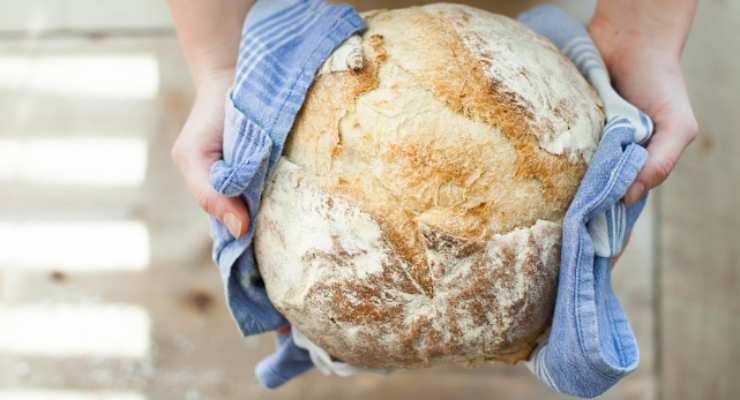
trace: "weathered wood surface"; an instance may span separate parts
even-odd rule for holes
[[[686,48],[684,62],[693,106],[700,125],[700,135],[681,160],[678,166],[660,193],[658,221],[659,251],[659,292],[660,338],[659,385],[663,399],[737,399],[740,394],[740,137],[740,35],[737,30],[740,25],[740,1],[702,1],[699,6],[693,30]]]

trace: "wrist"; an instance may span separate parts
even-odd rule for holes
[[[195,79],[195,85],[197,96],[207,95],[214,92],[225,93],[233,83],[235,73],[235,69],[232,65],[231,67],[211,67],[202,69]]]
[[[613,21],[597,13],[593,17],[587,27],[589,33],[612,75],[618,75],[623,69],[649,62],[655,65],[660,64],[667,68],[680,68],[680,61],[682,49],[682,45],[676,41],[667,39],[660,39],[639,27],[626,25],[617,28]]]
[[[186,53],[186,58],[190,67],[193,80],[196,86],[200,86],[201,82],[205,82],[220,78],[233,72],[235,68],[238,50],[234,46],[236,45],[223,41],[216,40],[206,45],[192,46]]]
[[[696,7],[696,0],[655,0],[651,1],[635,0],[599,0],[597,4],[594,14],[588,26],[588,30],[606,61],[611,62],[617,61],[624,53],[628,53],[635,48],[647,49],[654,54],[658,54],[663,58],[679,62]]]

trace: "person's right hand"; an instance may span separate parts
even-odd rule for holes
[[[215,191],[209,183],[209,171],[212,164],[222,157],[222,148],[224,117],[224,104],[228,90],[234,79],[234,69],[229,69],[206,75],[198,84],[196,99],[186,122],[172,148],[171,154],[174,161],[184,176],[191,193],[205,212],[221,221],[235,238],[241,237],[248,230],[249,218],[246,206],[239,197],[226,197]]]

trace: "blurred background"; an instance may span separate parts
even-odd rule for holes
[[[241,338],[224,304],[219,274],[210,259],[210,244],[205,218],[191,198],[169,158],[169,150],[189,110],[194,91],[163,0],[0,0],[0,400],[318,399],[562,399],[542,386],[521,366],[494,365],[476,369],[445,367],[395,373],[387,377],[364,375],[348,378],[324,377],[315,370],[273,392],[263,389],[252,374],[256,362],[273,350],[273,336]],[[615,284],[634,326],[641,350],[640,368],[602,398],[614,399],[738,399],[740,390],[740,137],[737,130],[740,125],[740,2],[736,0],[702,0],[684,56],[686,75],[701,132],[665,185],[654,194],[615,273]],[[475,5],[512,16],[541,1],[468,1]],[[585,22],[593,11],[593,1],[556,1]],[[357,1],[350,2],[360,10],[418,4],[424,1]]]

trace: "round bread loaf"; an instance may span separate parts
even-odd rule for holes
[[[357,366],[414,368],[444,361],[473,363],[489,360],[513,362],[526,358],[550,323],[557,285],[561,222],[598,141],[604,118],[600,100],[572,63],[547,41],[512,19],[462,5],[437,4],[420,7],[364,13],[368,29],[345,42],[322,66],[291,132],[283,154],[267,183],[256,223],[255,254],[270,299],[295,327],[334,357]]]

